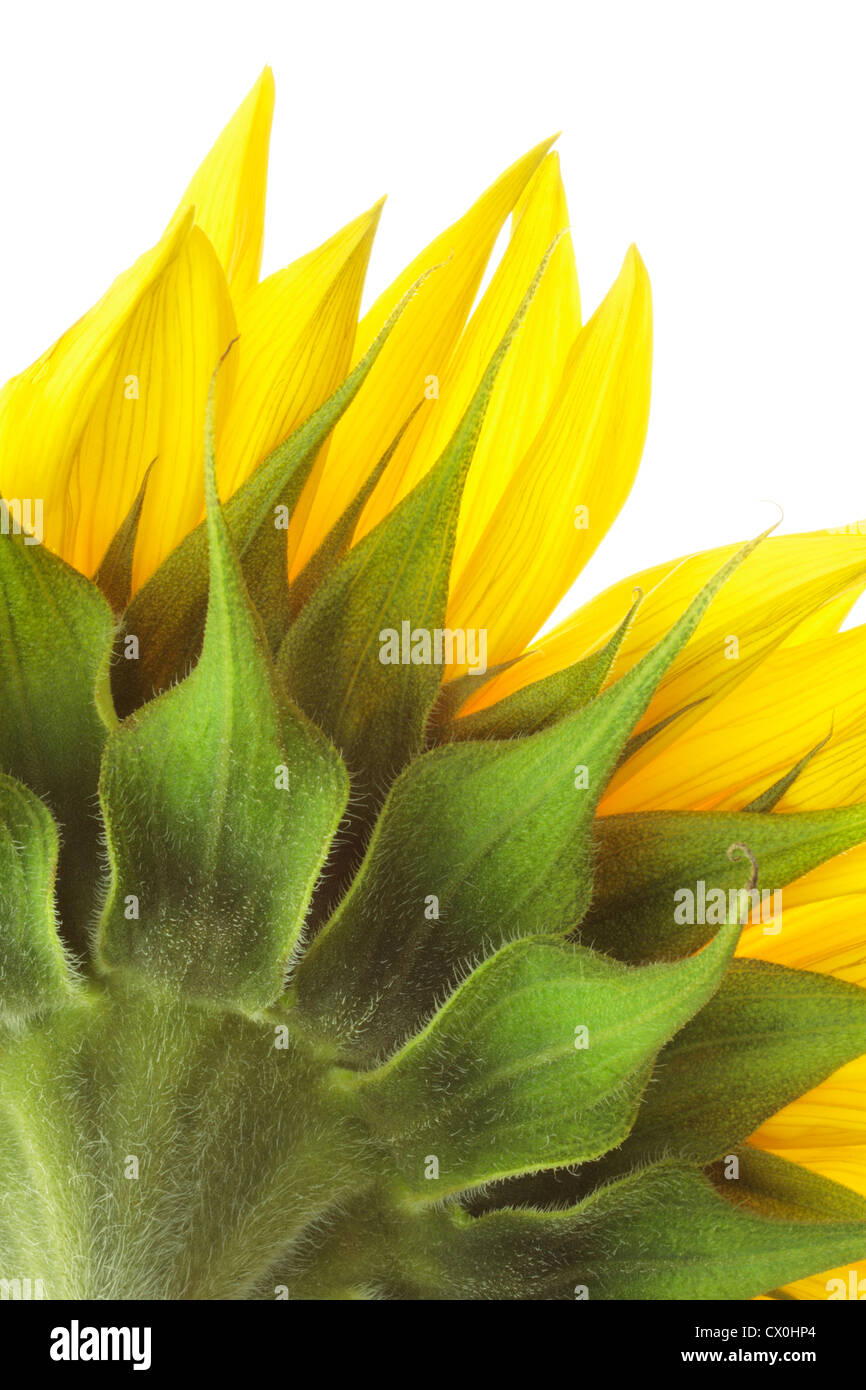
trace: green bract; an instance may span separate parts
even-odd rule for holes
[[[747,1145],[757,1125],[866,1048],[866,994],[831,978],[733,958],[747,870],[727,850],[745,845],[760,865],[762,887],[777,889],[866,836],[864,809],[777,816],[773,788],[749,812],[595,816],[599,800],[664,675],[748,545],[711,581],[663,639],[620,680],[602,689],[627,624],[594,656],[463,721],[436,665],[381,665],[377,653],[382,628],[442,627],[460,493],[493,381],[521,315],[516,317],[448,449],[412,493],[354,549],[348,539],[368,486],[291,588],[286,584],[286,519],[328,433],[365,378],[381,339],[329,402],[267,460],[222,511],[217,497],[210,431],[205,442],[208,517],[129,603],[138,500],[93,584],[48,553],[4,534],[0,548],[0,1276],[42,1280],[49,1298],[200,1299],[745,1299],[864,1255],[866,1201]],[[673,894],[699,878],[734,903],[712,926],[675,926]]]

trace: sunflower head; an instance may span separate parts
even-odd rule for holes
[[[735,1298],[759,1296],[864,1254],[866,1210],[856,1175],[785,1150],[778,1134],[832,1087],[855,1086],[866,1020],[858,963],[807,953],[811,919],[856,860],[866,823],[853,783],[829,805],[820,797],[841,742],[864,740],[853,695],[828,739],[822,706],[777,721],[761,692],[782,664],[790,674],[824,659],[856,667],[860,638],[836,629],[866,579],[863,539],[829,534],[752,541],[631,576],[537,639],[621,509],[637,470],[650,408],[651,300],[645,266],[632,247],[610,292],[584,323],[558,160],[545,141],[516,162],[358,317],[379,204],[288,267],[259,280],[272,80],[266,70],[192,180],[162,239],[0,397],[0,1110],[0,1271],[43,1281],[51,1298]],[[508,245],[482,293],[485,270],[508,217]],[[741,719],[750,698],[766,725]]]

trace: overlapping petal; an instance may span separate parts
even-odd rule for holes
[[[840,744],[852,738],[857,745],[866,719],[866,687],[862,678],[866,653],[866,626],[779,650],[723,699],[716,701],[686,732],[676,735],[676,721],[625,763],[611,783],[601,806],[604,814],[628,810],[671,809],[740,809],[792,768],[810,750],[827,738],[826,744],[803,775],[817,781]],[[866,797],[866,782],[856,761],[849,767],[849,800],[857,800],[857,786]],[[790,810],[802,804],[796,783],[783,804]],[[838,797],[827,790],[827,800],[812,805],[838,805]],[[663,736],[670,731],[674,735],[669,742]]]
[[[866,537],[822,531],[767,539],[721,590],[694,637],[663,679],[640,727],[648,728],[698,698],[711,703],[743,679],[779,645],[792,645],[835,632],[866,583]],[[588,602],[529,648],[522,660],[487,684],[462,709],[465,714],[484,707],[585,657],[609,640],[620,625],[637,589],[644,596],[613,664],[607,684],[619,679],[659,640],[711,576],[736,553],[736,545],[716,548],[657,565],[621,580]],[[735,650],[728,641],[737,638]]]
[[[489,662],[497,663],[521,654],[602,540],[629,493],[640,459],[648,421],[652,342],[651,297],[647,273],[635,248],[630,248],[617,281],[577,337],[567,360],[560,386],[538,434],[521,461],[453,587],[449,604],[450,626],[487,629]]]
[[[196,221],[211,242],[233,291],[240,294],[251,288],[258,279],[262,256],[269,143],[274,103],[274,81],[271,69],[266,67],[255,85],[233,116],[192,178],[180,203],[179,211],[194,205]]]
[[[284,439],[328,397],[348,372],[367,264],[381,210],[381,202],[315,249],[235,299],[239,333],[236,382],[217,444],[218,479],[222,496],[231,496],[265,455]],[[319,461],[319,475],[325,459],[324,451]]]
[[[423,426],[412,446],[402,448],[364,510],[355,535],[358,540],[421,479],[441,454],[458,425],[485,370],[547,251],[560,237],[517,336],[498,375],[463,492],[453,573],[459,575],[523,456],[537,432],[554,397],[581,321],[579,290],[566,200],[556,152],[544,158],[514,210],[510,241],[488,287],[470,320],[438,385],[438,395],[426,411]]]
[[[79,551],[75,534],[77,520],[68,509],[71,471],[89,416],[119,361],[122,342],[141,306],[155,293],[187,247],[192,221],[191,212],[174,218],[160,242],[113,282],[106,294],[29,368],[9,381],[0,394],[0,491],[7,497],[37,497],[44,503],[44,539],[50,548],[70,559]]]
[[[435,239],[379,297],[358,326],[353,360],[359,360],[395,306],[423,274],[438,267],[419,289],[390,336],[366,385],[333,434],[327,487],[312,479],[299,512],[305,523],[290,530],[291,574],[298,572],[351,501],[419,402],[435,409],[435,398],[425,395],[432,381],[443,375],[467,319],[498,234],[552,143],[547,139],[506,170],[461,219]],[[404,438],[402,449],[412,448],[425,421],[422,409]],[[402,455],[398,452],[391,464],[398,470]]]
[[[149,464],[153,462],[140,522],[133,574],[134,587],[138,587],[204,514],[202,450],[204,412],[212,373],[237,332],[225,275],[205,234],[194,225],[177,256],[149,289],[125,324],[113,366],[91,410],[69,473],[65,554],[82,572],[93,573],[136,496]],[[230,392],[235,363],[228,360],[220,396],[220,413]]]

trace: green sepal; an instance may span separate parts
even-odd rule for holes
[[[286,700],[275,679],[259,622],[246,593],[239,563],[215,492],[211,411],[206,451],[210,588],[205,634],[200,661],[184,682],[132,715],[110,740],[105,752],[100,790],[112,871],[111,887],[99,930],[98,951],[104,969],[128,969],[198,997],[225,1001],[250,1010],[262,1009],[281,993],[287,961],[301,933],[312,890],[345,805],[348,780],[334,749]]]
[[[147,484],[154,461],[147,468],[139,490],[130,509],[109,545],[96,573],[93,581],[103,593],[115,614],[121,615],[129,603],[131,595],[134,555],[140,519],[146,495]]]
[[[607,1186],[570,1211],[503,1209],[475,1219],[456,1210],[432,1214],[426,1225],[404,1226],[390,1235],[391,1263],[381,1254],[381,1280],[386,1297],[428,1299],[687,1301],[751,1299],[775,1287],[862,1257],[866,1246],[866,1219],[808,1221],[771,1219],[725,1197],[700,1170],[677,1164],[658,1165]]]
[[[735,946],[740,927],[732,923],[700,954],[676,963],[634,969],[561,941],[541,938],[509,945],[471,974],[421,1032],[377,1070],[346,1075],[367,1123],[387,1144],[407,1191],[420,1202],[434,1202],[460,1191],[523,1172],[587,1161],[621,1143],[631,1127],[656,1053],[706,1001],[718,985]],[[431,1182],[426,1168],[432,1157],[438,1162],[438,1176]]]
[[[599,817],[596,827],[596,861],[592,906],[580,929],[587,944],[631,962],[680,955],[703,944],[725,918],[719,901],[719,916],[711,917],[712,905],[699,906],[714,889],[726,894],[742,885],[742,869],[726,853],[733,843],[746,843],[759,864],[757,891],[772,895],[817,866],[866,839],[866,807],[858,805],[827,811],[757,815],[752,812],[654,811]],[[770,895],[760,908],[765,929],[776,936],[784,922],[771,920],[775,900]],[[709,923],[677,921],[677,916],[710,916]],[[691,900],[674,896],[691,893]]]
[[[507,739],[529,735],[546,728],[584,707],[598,694],[612,666],[638,605],[637,599],[615,633],[603,647],[560,671],[555,672],[543,679],[525,686],[492,705],[461,718],[454,718],[444,727],[440,741],[478,739]]]
[[[54,820],[44,802],[21,783],[0,773],[0,1020],[8,1022],[68,1001],[73,979],[58,935],[54,902],[54,889],[60,840]]]
[[[334,524],[317,549],[288,587],[288,617],[293,623],[312,594],[342,559],[349,549],[354,531],[363,510],[388,466],[405,434],[420,408],[420,403],[413,410],[357,494]],[[288,622],[280,635],[284,637]]]
[[[750,812],[766,813],[772,811],[803,771],[827,743],[833,731],[807,752],[793,767],[793,768],[747,805],[744,810]]]
[[[736,1159],[736,1169],[729,1159],[713,1164],[709,1171],[720,1191],[733,1194],[740,1203],[763,1215],[784,1220],[817,1221],[825,1220],[866,1221],[866,1199],[851,1189],[774,1154],[748,1144],[735,1149],[731,1157]]]
[[[242,564],[251,599],[262,614],[277,594],[281,622],[287,587],[287,529],[282,523],[295,506],[325,440],[359,392],[406,303],[418,287],[417,283],[402,299],[366,353],[345,380],[310,417],[268,455],[226,503],[223,513]],[[119,661],[114,668],[114,691],[117,708],[124,716],[184,675],[200,650],[208,598],[208,529],[206,520],[189,533],[134,596],[122,620],[124,631],[138,638],[139,656],[135,661]]]
[[[444,741],[449,741],[447,730],[456,718],[463,705],[482,688],[496,677],[524,660],[525,653],[488,667],[484,673],[468,671],[442,686],[430,716],[427,733],[426,746],[433,747]]]
[[[280,650],[278,668],[291,695],[340,750],[349,768],[354,799],[352,831],[359,834],[372,820],[389,784],[423,746],[425,727],[442,681],[442,668],[432,663],[382,664],[381,632],[389,629],[399,633],[404,620],[428,633],[444,628],[452,555],[463,486],[498,372],[546,268],[548,253],[496,350],[461,421],[438,461],[412,491],[332,569],[291,627]]]
[[[624,748],[617,764],[618,768],[625,764],[634,756],[648,743],[666,728],[704,702],[708,697],[704,696],[688,703],[630,738]]]
[[[667,667],[692,634],[715,592],[752,547],[745,547],[714,577],[665,637],[622,678],[584,708],[536,734],[514,741],[455,743],[427,753],[410,765],[393,786],[352,886],[302,962],[296,979],[300,1013],[313,1031],[337,1044],[348,1054],[370,1060],[410,1033],[471,965],[514,938],[574,929],[584,914],[592,891],[595,809],[629,733],[641,717]]]
[[[714,997],[662,1052],[634,1128],[622,1148],[605,1159],[594,1181],[665,1155],[708,1163],[742,1144],[760,1124],[866,1050],[866,990],[825,975],[758,961],[735,959]]]
[[[60,825],[62,846],[58,879],[58,905],[65,937],[77,952],[85,951],[102,875],[100,828],[94,809],[100,761],[108,726],[115,722],[107,684],[114,625],[110,608],[95,585],[41,545],[26,545],[24,536],[0,536],[0,770],[18,779],[46,801]]]

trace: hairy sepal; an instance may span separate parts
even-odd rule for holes
[[[101,885],[100,829],[95,804],[101,756],[109,728],[116,723],[107,685],[114,623],[109,605],[95,586],[41,544],[30,544],[24,535],[0,534],[0,771],[17,779],[46,801],[61,828],[62,842],[58,882],[58,902],[66,939],[79,954],[85,952]]]
[[[210,593],[202,656],[189,678],[130,717],[112,737],[105,752],[100,789],[111,867],[111,887],[99,928],[98,957],[104,970],[123,969],[198,996],[257,1011],[274,1001],[282,990],[287,962],[301,934],[312,891],[346,802],[346,774],[333,748],[287,700],[276,679],[258,619],[247,596],[237,556],[216,495],[211,431],[208,432],[207,475]]]
[[[657,1050],[702,1006],[718,986],[735,945],[740,927],[731,923],[701,954],[675,964],[630,969],[572,944],[551,940],[516,942],[478,968],[415,1038],[377,1069],[346,1078],[367,1123],[386,1142],[406,1191],[422,1204],[517,1173],[587,1161],[621,1143],[631,1127]],[[430,1160],[436,1161],[436,1182],[428,1181]]]
[[[592,892],[595,810],[622,749],[670,663],[692,635],[717,589],[753,547],[748,545],[715,576],[668,633],[626,676],[573,714],[522,740],[455,743],[425,754],[410,765],[391,789],[362,865],[348,893],[314,943],[297,974],[297,1000],[311,1031],[339,1045],[347,1056],[369,1061],[413,1031],[441,996],[476,963],[515,938],[573,930],[583,918]]]

